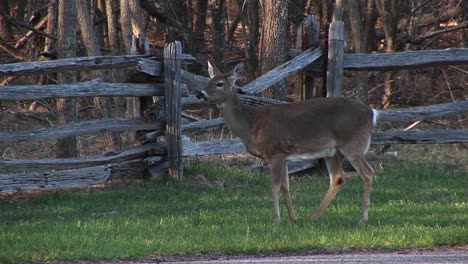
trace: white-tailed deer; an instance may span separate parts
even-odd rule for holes
[[[280,223],[279,198],[279,191],[283,191],[290,221],[294,222],[296,218],[289,192],[289,179],[286,163],[289,160],[325,158],[330,180],[329,188],[315,212],[311,213],[311,218],[318,217],[326,208],[344,183],[342,161],[346,157],[361,177],[364,183],[364,188],[362,200],[361,223],[365,223],[368,217],[373,171],[365,159],[365,154],[368,149],[373,128],[377,118],[378,112],[362,104],[349,99],[340,97],[328,98],[318,98],[296,103],[272,105],[253,107],[241,104],[238,98],[235,82],[240,77],[243,70],[243,64],[238,64],[229,74],[223,74],[212,64],[208,63],[210,79],[206,88],[198,93],[197,98],[216,103],[223,116],[226,124],[234,134],[240,138],[248,152],[267,161],[271,172],[273,203],[273,222]]]

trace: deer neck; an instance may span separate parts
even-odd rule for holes
[[[225,122],[231,131],[243,141],[246,146],[248,142],[248,136],[251,130],[252,122],[253,108],[243,105],[238,98],[237,94],[233,94],[232,96],[228,98],[225,102],[219,105],[218,106],[222,113]]]

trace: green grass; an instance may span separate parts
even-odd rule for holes
[[[5,196],[0,199],[0,262],[40,262],[56,260],[111,259],[157,256],[214,254],[249,254],[273,252],[296,252],[300,251],[327,252],[357,250],[386,250],[463,245],[468,245],[468,176],[466,172],[444,171],[429,165],[404,163],[389,165],[376,173],[368,224],[364,226],[358,225],[360,213],[361,180],[355,176],[349,179],[330,206],[320,218],[311,222],[306,217],[317,205],[329,186],[326,177],[310,177],[294,178],[291,182],[291,190],[295,207],[300,218],[296,226],[288,223],[284,205],[282,209],[283,222],[279,225],[272,225],[270,184],[269,177],[235,169],[229,169],[200,163],[191,165],[185,170],[186,180],[179,182],[168,179],[153,180],[143,183],[118,184],[104,189],[88,189],[76,191],[54,191],[25,196]]]

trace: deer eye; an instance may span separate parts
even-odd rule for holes
[[[223,82],[219,82],[215,85],[218,87],[221,87],[225,84]]]

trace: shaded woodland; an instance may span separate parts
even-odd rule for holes
[[[181,40],[184,53],[193,55],[197,60],[184,66],[188,71],[206,76],[206,61],[211,60],[224,72],[243,61],[247,68],[243,82],[251,81],[286,61],[305,48],[297,36],[303,22],[308,15],[315,15],[320,22],[320,37],[319,44],[324,50],[330,21],[341,20],[345,22],[346,53],[394,52],[409,50],[425,50],[464,47],[468,47],[468,2],[461,0],[361,0],[357,1],[325,0],[273,0],[269,1],[253,0],[187,0],[183,1],[119,0],[79,0],[75,1],[43,0],[14,1],[0,0],[0,63],[59,59],[86,56],[141,54],[161,56],[166,42]],[[468,66],[445,66],[414,70],[375,72],[346,72],[344,80],[344,95],[367,102],[377,108],[423,105],[447,102],[466,98],[468,93]],[[138,116],[135,98],[109,97],[97,97],[93,99],[73,98],[11,102],[0,102],[0,111],[36,111],[53,113],[59,124],[96,117]],[[11,76],[0,80],[0,86],[33,84],[37,85],[80,82],[100,78],[113,82],[122,82],[131,77],[126,70],[114,69],[51,74],[44,74],[40,76]],[[324,94],[323,71],[311,75],[313,85],[308,95],[304,95],[297,78],[287,78],[267,91],[265,95],[272,98],[287,101],[301,100],[308,96],[320,96]],[[121,145],[132,141],[131,136],[123,137],[116,133],[109,133],[104,142],[107,151],[119,149]],[[77,143],[75,138],[58,139],[57,157],[72,157],[78,154],[67,152]]]

